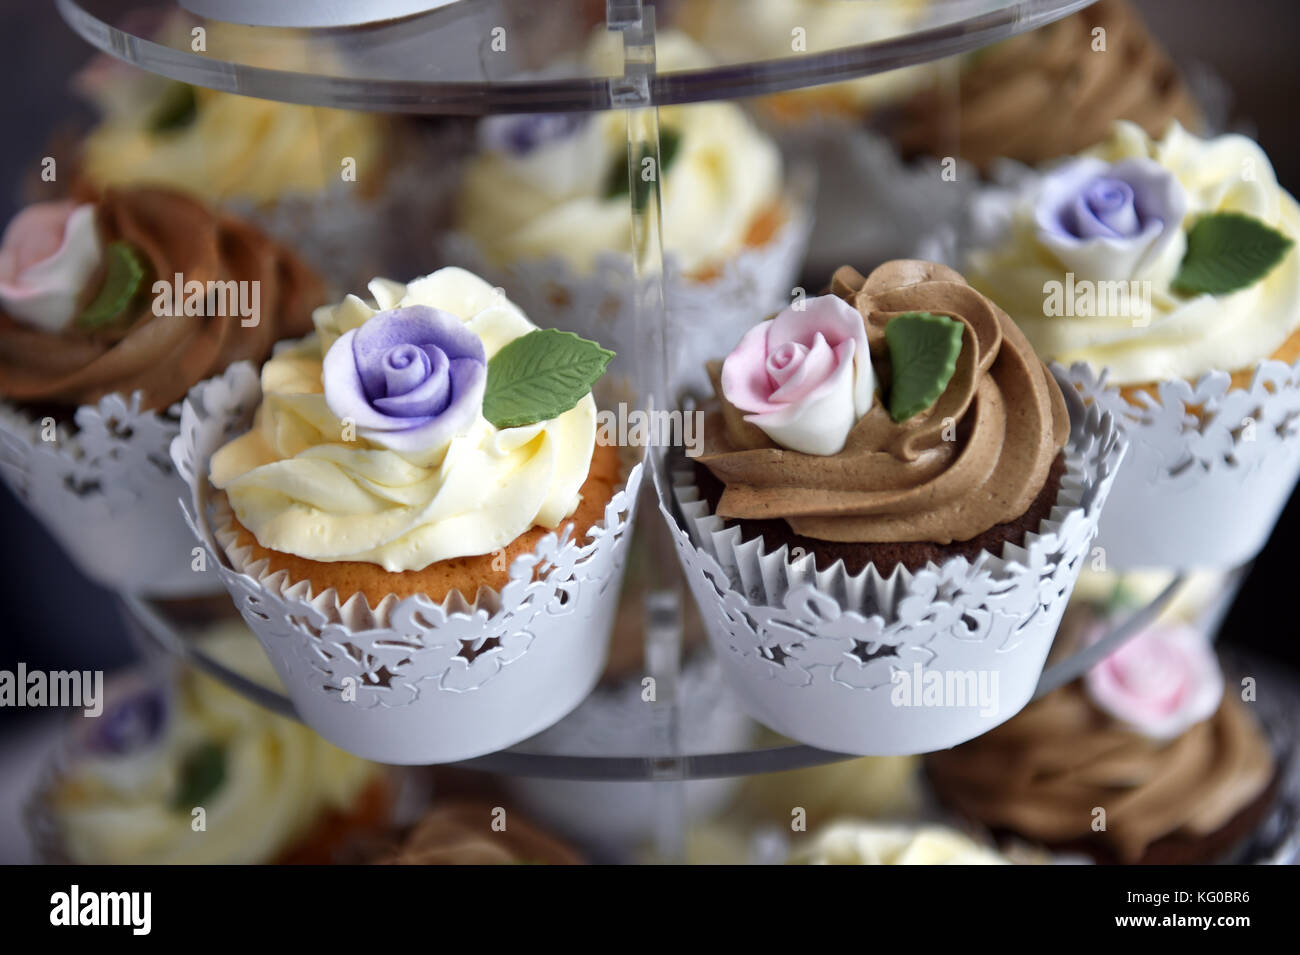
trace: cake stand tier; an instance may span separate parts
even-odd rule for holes
[[[590,751],[578,754],[549,745],[539,737],[511,748],[458,764],[462,767],[511,775],[582,780],[673,780],[730,777],[797,769],[856,757],[799,744],[747,747],[724,751],[663,755],[650,752],[638,753],[624,741],[612,740],[610,753],[599,752],[599,744],[593,744]],[[122,611],[130,633],[147,649],[177,657],[207,673],[252,702],[289,718],[298,718],[289,697],[258,684],[206,654],[197,636],[210,619],[199,626],[192,612],[176,613],[176,605],[129,596],[120,596]],[[1073,680],[1129,638],[1144,630],[1174,599],[1187,580],[1179,575],[1151,600],[1117,621],[1104,636],[1084,649],[1051,663],[1042,673],[1035,698]],[[685,712],[698,711],[689,698],[677,702]],[[232,607],[227,618],[236,618]]]
[[[304,29],[223,26],[205,33],[202,52],[187,29],[156,32],[166,18],[190,27],[216,25],[187,11],[175,0],[56,0],[57,8],[72,29],[94,47],[144,69],[199,86],[266,99],[350,109],[421,114],[471,114],[598,110],[623,106],[629,93],[642,105],[662,105],[762,95],[853,79],[960,54],[1044,25],[1089,5],[1094,0],[932,0],[902,26],[863,29],[875,36],[847,34],[827,43],[807,42],[808,52],[798,52],[799,5],[767,0],[762,19],[745,17],[753,42],[705,51],[714,65],[651,75],[646,90],[629,91],[624,76],[594,74],[580,65],[592,31],[605,23],[606,4],[585,0],[460,0],[405,18],[347,27]],[[680,0],[655,5],[660,29],[669,29],[692,5]],[[754,50],[777,50],[783,54],[761,58]],[[622,3],[614,6],[635,10],[640,4]]]

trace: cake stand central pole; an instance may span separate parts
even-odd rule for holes
[[[623,33],[624,75],[611,79],[611,103],[625,110],[627,119],[629,195],[631,217],[634,295],[636,306],[639,393],[653,423],[656,410],[667,411],[671,400],[663,244],[659,118],[650,91],[656,68],[654,8],[636,0],[607,0],[607,28]],[[667,493],[666,449],[656,437],[669,431],[652,426],[643,459],[652,479],[645,483],[637,533],[646,572],[644,636],[645,666],[653,681],[653,700],[647,709],[654,728],[655,851],[658,858],[669,863],[683,860],[685,849],[685,791],[679,689],[682,649],[682,582],[670,537],[658,514],[658,495]]]

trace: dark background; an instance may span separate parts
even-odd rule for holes
[[[1296,98],[1300,91],[1300,60],[1295,53],[1300,34],[1300,4],[1293,0],[1139,0],[1151,28],[1185,67],[1205,66],[1227,83],[1232,95],[1231,124],[1254,135],[1272,159],[1282,184],[1294,194],[1300,189],[1300,137],[1297,133]],[[84,580],[33,517],[0,484],[0,668],[12,669],[20,659],[33,669],[113,669],[136,655],[123,630],[113,596]],[[4,1],[0,16],[0,37],[7,87],[0,101],[0,128],[8,131],[0,159],[0,219],[6,223],[18,207],[42,156],[90,116],[68,92],[67,78],[92,52],[64,26],[51,4]],[[1294,496],[1269,544],[1250,573],[1223,627],[1222,640],[1262,650],[1300,670],[1295,544],[1300,528],[1300,497]],[[25,712],[9,709],[0,712],[6,728]]]

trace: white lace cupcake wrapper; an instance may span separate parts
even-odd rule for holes
[[[1116,418],[1131,446],[1101,520],[1098,542],[1111,569],[1152,567],[1226,569],[1241,565],[1259,555],[1300,477],[1300,365],[1268,360],[1256,364],[1249,389],[1232,388],[1228,372],[1210,371],[1193,382],[1182,380],[1160,382],[1154,394],[1143,392],[1140,406],[1131,405],[1106,378],[1080,362],[1061,373],[1085,400]]]
[[[75,433],[49,423],[10,403],[0,401],[0,475],[60,544],[85,576],[108,589],[156,597],[191,597],[221,592],[215,575],[195,568],[195,543],[177,504],[186,488],[173,469],[167,449],[180,429],[175,415],[141,410],[139,392],[128,399],[115,393],[75,411]]]
[[[807,203],[808,184],[799,180],[784,199],[789,213],[784,223],[763,246],[747,247],[725,264],[717,275],[703,282],[684,273],[670,252],[666,255],[665,293],[669,382],[675,395],[685,391],[708,392],[709,384],[701,356],[726,355],[755,322],[790,303],[812,225]],[[649,296],[637,282],[629,255],[602,253],[590,273],[579,273],[558,256],[497,266],[488,261],[471,238],[455,232],[443,238],[442,251],[447,263],[460,265],[502,287],[537,325],[570,331],[596,341],[625,357],[644,353],[652,343],[638,340],[638,304]],[[634,367],[628,360],[621,367]]]
[[[985,553],[972,562],[957,556],[911,573],[901,566],[885,577],[872,565],[851,576],[840,562],[818,571],[812,553],[792,559],[786,548],[766,553],[761,539],[742,541],[740,530],[712,514],[689,471],[674,474],[674,494],[681,520],[661,501],[680,558],[727,680],[750,715],[782,734],[829,750],[864,755],[913,754],[951,746],[981,734],[1016,714],[1030,699],[1081,565],[1088,558],[1102,508],[1126,449],[1112,415],[1067,399],[1072,406],[1072,434],[1066,449],[1066,470],[1051,517],[1021,545],[1005,544],[1001,556]]]
[[[361,594],[342,602],[332,588],[316,594],[309,581],[292,582],[286,572],[268,573],[266,564],[235,548],[227,551],[231,530],[209,488],[207,477],[210,454],[247,426],[261,396],[258,376],[251,365],[242,363],[192,389],[182,408],[180,432],[170,448],[177,469],[190,488],[186,511],[193,532],[209,548],[212,564],[246,622],[259,638],[304,722],[338,746],[364,758],[398,764],[450,762],[493,752],[540,732],[576,707],[591,690],[603,668],[643,469],[639,463],[606,507],[603,521],[581,545],[570,530],[545,536],[533,552],[516,559],[509,569],[509,582],[498,591],[484,587],[470,600],[455,592],[437,605],[425,596],[388,597],[372,608]]]

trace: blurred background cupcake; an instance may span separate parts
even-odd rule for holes
[[[437,134],[434,127],[379,114],[277,102],[196,87],[136,68],[102,53],[73,77],[74,88],[96,111],[97,121],[74,148],[78,177],[93,188],[129,185],[161,185],[184,191],[255,222],[272,235],[294,243],[304,257],[344,291],[359,290],[375,274],[410,275],[428,271],[439,214],[445,214],[457,137]],[[320,70],[339,56],[320,35],[199,20],[179,11],[160,18],[153,32],[160,44],[179,49],[194,49],[191,30],[200,23],[205,31],[198,54],[286,72]]]
[[[444,803],[438,803],[392,847],[378,851],[372,861],[377,864],[394,865],[581,865],[586,861],[576,850],[528,820],[516,811],[486,800],[455,799]]]
[[[625,357],[612,365],[616,374],[631,375],[650,342],[639,342],[629,204],[645,206],[649,192],[643,180],[629,197],[627,117],[620,110],[595,113],[489,117],[479,125],[479,153],[467,163],[456,204],[455,231],[444,248],[449,259],[497,280],[540,325],[571,330],[606,343]],[[792,180],[778,148],[735,103],[718,102],[659,109],[669,371],[676,386],[704,387],[697,356],[733,338],[753,314],[769,313],[791,299],[810,222],[798,180]],[[668,71],[708,62],[703,53],[682,34],[665,32],[657,40],[658,67]],[[594,36],[587,57],[597,71],[619,54],[616,35],[602,31]]]
[[[172,410],[193,384],[242,360],[262,361],[280,338],[298,336],[310,329],[310,311],[324,300],[323,283],[296,255],[252,225],[212,209],[186,194],[154,187],[126,187],[76,199],[33,204],[12,219],[0,243],[0,475],[57,538],[88,578],[113,588],[162,596],[205,594],[220,585],[193,558],[194,542],[175,503],[185,487],[176,478],[167,450],[180,425]]]
[[[1045,171],[1021,170],[1005,188],[991,188],[973,201],[951,256],[975,286],[1005,307],[1044,359],[1067,364],[1076,390],[1120,420],[1132,447],[1102,521],[1099,542],[1114,568],[1233,568],[1258,555],[1300,475],[1300,444],[1294,423],[1300,404],[1300,313],[1300,207],[1276,179],[1271,163],[1256,142],[1235,133],[1203,140],[1175,123],[1157,139],[1133,123],[1119,121],[1100,144]]]
[[[1153,626],[1118,649],[1081,679],[1036,701],[1008,723],[969,743],[926,757],[927,775],[941,801],[965,818],[1002,834],[1009,833],[1058,851],[1087,853],[1098,861],[1131,864],[1190,864],[1228,861],[1270,810],[1277,774],[1271,747],[1240,687],[1226,684],[1216,659],[1203,636],[1183,626]]]
[[[32,835],[43,861],[82,864],[321,864],[347,853],[354,842],[373,838],[391,824],[399,785],[392,771],[342,752],[299,723],[267,712],[198,670],[178,666],[167,678],[137,670],[109,684],[101,717],[78,722],[52,762],[28,809]],[[241,623],[215,626],[199,640],[202,654],[268,689],[279,690],[278,679],[253,636]]]

